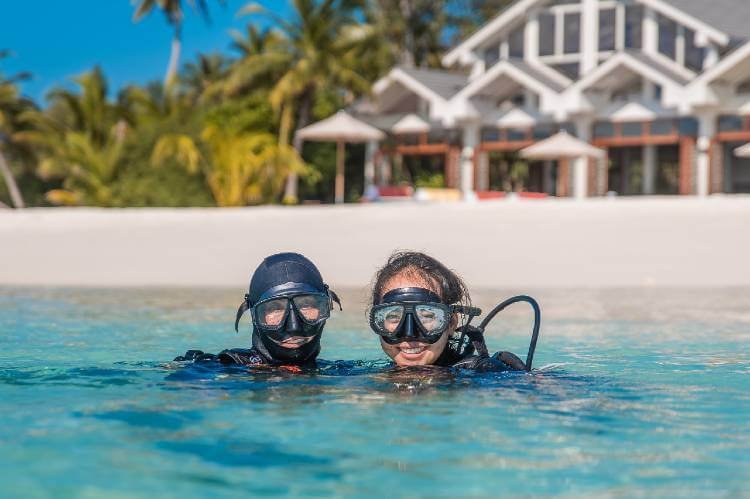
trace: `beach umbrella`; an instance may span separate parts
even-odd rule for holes
[[[556,134],[521,150],[520,154],[523,158],[538,160],[548,160],[569,159],[583,157],[588,157],[602,160],[605,156],[605,152],[601,149],[595,147],[584,141],[572,136],[564,130]]]
[[[735,149],[734,148],[734,153],[736,157],[746,158],[750,157],[750,143],[749,143],[742,146]]]
[[[415,114],[408,114],[399,120],[391,129],[392,132],[396,134],[403,134],[426,133],[431,129],[430,124]]]
[[[300,140],[326,142],[337,142],[337,162],[335,188],[335,203],[342,203],[344,199],[344,169],[345,143],[358,143],[385,139],[385,134],[376,128],[353,117],[342,110],[332,116],[303,128],[297,132],[297,136]]]

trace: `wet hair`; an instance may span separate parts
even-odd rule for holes
[[[390,256],[385,265],[378,270],[374,278],[371,295],[371,305],[378,304],[382,298],[385,285],[396,276],[403,274],[420,278],[431,285],[432,290],[436,292],[445,304],[457,304],[471,307],[471,299],[466,285],[459,276],[436,259],[424,253],[415,251],[396,251]],[[465,337],[459,333],[454,333],[449,340],[444,353],[440,355],[440,363],[450,364],[469,354],[473,353],[473,349]],[[460,322],[457,326],[464,325]]]
[[[383,296],[384,285],[394,277],[401,274],[405,274],[418,277],[433,285],[435,291],[445,304],[453,304],[470,305],[470,298],[468,290],[462,279],[454,272],[434,258],[422,252],[410,251],[397,251],[392,254],[384,266],[377,271],[372,288],[372,303],[377,304]]]

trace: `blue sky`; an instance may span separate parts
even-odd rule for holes
[[[112,92],[129,83],[142,83],[153,80],[162,80],[168,63],[172,31],[162,14],[157,11],[138,23],[132,21],[133,7],[130,0],[35,0],[35,1],[4,1],[0,18],[0,49],[9,49],[14,53],[13,57],[3,60],[0,70],[7,75],[23,71],[32,72],[33,79],[22,84],[22,93],[42,104],[47,91],[59,84],[70,85],[70,79],[98,64],[102,67],[109,81]],[[200,52],[229,51],[231,29],[243,30],[250,18],[234,18],[237,11],[250,0],[226,0],[226,8],[213,0],[208,0],[212,19],[211,24],[206,24],[193,10],[188,10],[183,35],[183,48],[181,64],[192,59]],[[258,2],[282,14],[289,11],[287,0],[266,0]]]

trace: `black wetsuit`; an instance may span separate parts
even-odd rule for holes
[[[240,348],[228,349],[222,351],[218,354],[205,353],[200,350],[188,350],[184,355],[176,357],[173,361],[191,361],[201,363],[217,362],[226,365],[257,366],[279,364],[264,356],[255,348],[246,349]]]
[[[525,371],[526,367],[523,361],[513,353],[504,351],[498,352],[489,357],[477,355],[472,353],[467,355],[460,355],[451,348],[447,347],[436,361],[435,365],[446,367],[450,367],[463,370],[471,370],[479,372]]]

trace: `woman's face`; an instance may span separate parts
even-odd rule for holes
[[[449,327],[436,343],[431,344],[418,341],[405,340],[397,344],[390,344],[381,339],[381,346],[385,353],[399,366],[429,365],[434,363],[446,347],[447,341],[454,330],[457,322],[455,316]],[[436,293],[441,294],[434,282],[428,282],[420,276],[407,271],[396,275],[386,282],[383,288],[381,297],[393,289],[412,287],[418,287],[428,289]]]

